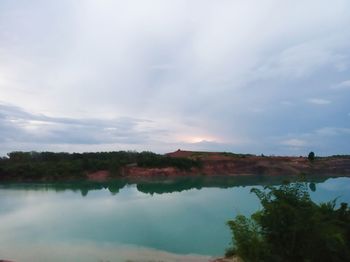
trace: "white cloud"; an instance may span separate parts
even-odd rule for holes
[[[290,138],[292,139],[288,139],[280,142],[282,143],[280,144],[292,147],[303,147],[307,144],[305,140],[294,138]]]
[[[313,41],[307,42],[290,47],[271,57],[261,66],[256,71],[259,76],[263,78],[270,77],[276,77],[299,78],[312,73],[323,66],[327,64],[335,65],[340,60],[344,59],[335,54],[323,43],[324,39],[317,39],[317,44],[314,39]]]
[[[331,101],[325,99],[319,98],[311,98],[307,100],[307,102],[312,104],[319,105],[327,105],[331,103]]]

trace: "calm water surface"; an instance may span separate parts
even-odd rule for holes
[[[249,215],[261,207],[255,195],[250,193],[252,187],[262,188],[266,184],[280,184],[283,178],[242,178],[192,178],[173,181],[156,181],[133,184],[125,181],[117,181],[107,184],[74,183],[62,184],[0,184],[0,259],[10,259],[14,261],[172,261],[208,261],[211,257],[222,255],[230,242],[230,232],[225,222],[239,214]],[[338,202],[350,202],[350,178],[339,177],[314,179],[316,190],[310,191],[312,199],[318,202],[324,202],[338,197]]]

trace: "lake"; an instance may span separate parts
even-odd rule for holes
[[[230,232],[225,222],[239,214],[249,215],[259,209],[260,205],[256,196],[249,191],[254,187],[261,188],[265,185],[277,185],[282,183],[285,177],[198,177],[165,180],[137,181],[117,180],[107,183],[77,182],[44,184],[6,183],[0,184],[0,259],[8,259],[14,261],[36,262],[45,261],[207,261],[211,258],[223,255],[231,240]],[[313,177],[310,192],[312,199],[319,203],[338,198],[338,202],[350,202],[350,178],[342,177],[333,178]]]

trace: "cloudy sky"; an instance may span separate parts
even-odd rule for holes
[[[262,154],[305,155],[311,150],[320,155],[350,154],[350,0],[345,0],[264,0],[122,0],[59,0],[0,0],[0,155],[16,150],[62,151],[149,150],[162,153],[178,149],[215,150]]]

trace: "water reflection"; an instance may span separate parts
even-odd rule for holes
[[[322,183],[331,177],[323,176],[301,177],[299,176],[247,176],[203,176],[181,177],[146,178],[124,178],[116,179],[105,182],[81,181],[46,183],[4,183],[0,184],[0,189],[12,189],[35,190],[53,190],[57,192],[68,190],[75,192],[80,191],[82,196],[87,196],[89,191],[107,189],[113,195],[119,194],[120,190],[127,186],[136,185],[137,190],[140,192],[153,195],[166,193],[181,192],[186,190],[208,188],[230,188],[242,186],[253,186],[257,185],[261,186],[268,185],[279,185],[286,182],[300,181],[300,180],[309,182],[310,190],[314,192],[316,189],[316,183]]]
[[[0,259],[8,259],[18,261],[128,261],[208,261],[209,257],[222,255],[230,242],[230,232],[224,223],[238,214],[249,215],[260,208],[260,204],[255,195],[250,193],[252,187],[261,188],[265,185],[277,185],[283,183],[286,177],[199,177],[167,178],[152,180],[116,180],[105,183],[79,182],[43,184],[0,184]],[[339,201],[350,202],[350,178],[313,177],[309,181],[311,196],[317,202],[328,201],[339,196]],[[288,180],[298,180],[297,176]]]

